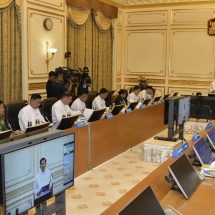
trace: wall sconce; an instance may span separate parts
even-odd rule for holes
[[[70,57],[71,56],[71,52],[69,51],[68,50],[65,54],[65,59]]]
[[[49,71],[49,62],[52,58],[53,60],[54,55],[57,51],[57,49],[55,48],[49,48],[49,44],[50,43],[46,42],[46,57],[47,71]],[[49,53],[51,53],[51,57],[49,59]]]

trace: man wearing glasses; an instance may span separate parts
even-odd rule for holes
[[[22,132],[25,132],[26,130],[29,126],[33,126],[40,123],[45,122],[44,118],[41,113],[39,109],[39,107],[41,103],[42,97],[38,94],[32,94],[31,99],[30,97],[30,102],[28,105],[21,109],[18,115],[20,128]]]
[[[67,92],[66,92],[62,95],[61,99],[56,102],[52,107],[52,121],[54,125],[53,128],[57,128],[62,118],[70,116],[81,115],[84,111],[85,108],[83,108],[77,111],[73,111],[69,106],[69,105],[72,100],[72,94]]]

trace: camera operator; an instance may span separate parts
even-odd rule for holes
[[[52,96],[52,85],[54,81],[55,83],[55,75],[56,75],[54,71],[50,71],[49,73],[49,77],[47,82],[46,85],[47,98],[53,97]]]
[[[63,71],[56,71],[56,80],[57,81],[53,82],[52,87],[52,95],[53,97],[57,97],[59,100],[65,92],[69,92],[70,94],[72,87],[72,82],[69,78],[66,83],[65,80],[63,78]]]
[[[88,93],[89,91],[90,93],[91,79],[89,75],[89,71],[88,67],[84,67],[83,70],[80,81],[78,88],[78,93],[82,91],[84,91]],[[80,67],[79,70],[81,71]]]

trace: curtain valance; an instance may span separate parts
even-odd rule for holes
[[[11,5],[15,0],[0,0],[0,9],[3,9]]]

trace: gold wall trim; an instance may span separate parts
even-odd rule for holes
[[[116,78],[116,83],[117,83],[121,82],[121,78]]]
[[[43,0],[41,1],[42,0],[37,0],[37,2],[34,0],[28,0],[27,2],[31,4],[33,4],[39,6],[44,6],[48,8],[54,9],[60,11],[65,11],[65,5],[67,5],[63,3],[63,0],[60,4],[59,2],[59,5],[55,4],[50,4]]]
[[[29,85],[28,89],[31,90],[45,89],[46,87],[46,82],[41,82],[43,83],[29,83]]]
[[[138,84],[138,78],[137,77],[135,78],[126,78],[125,77],[124,82],[137,82]]]
[[[205,81],[189,80],[169,80],[169,84],[180,85],[195,85],[193,86],[198,85],[207,86],[209,87],[212,81]]]
[[[152,79],[148,78],[147,80],[146,78],[147,83],[160,84],[165,84],[165,79]]]

